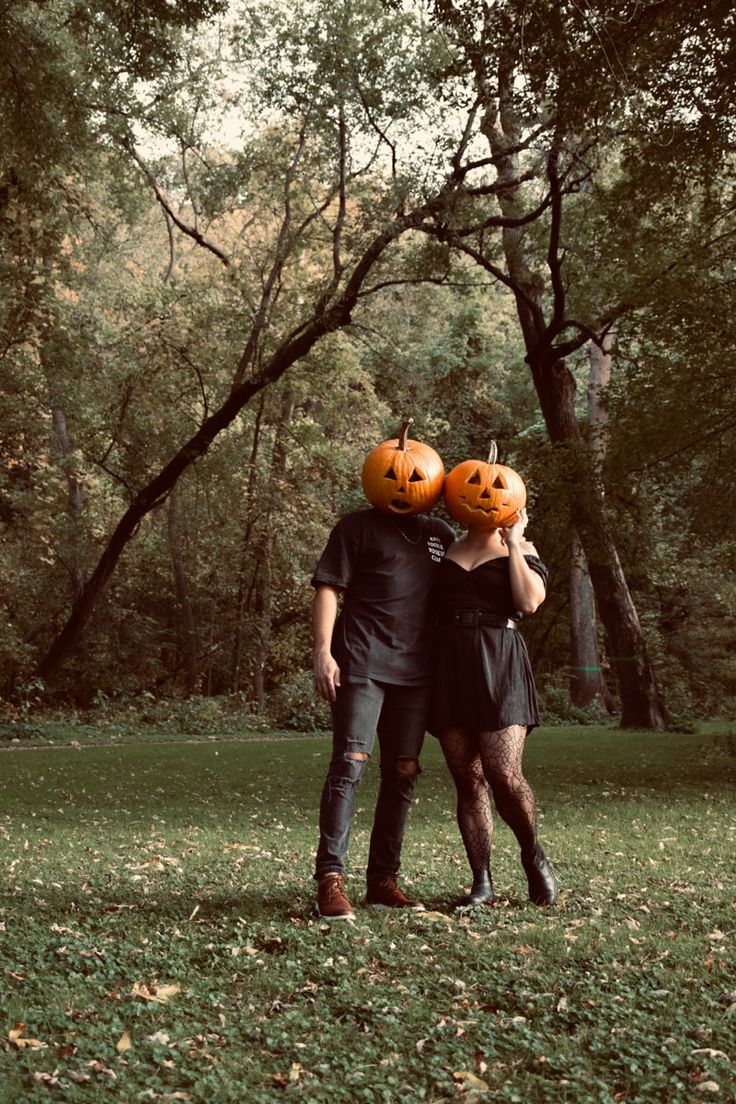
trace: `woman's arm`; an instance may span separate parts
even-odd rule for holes
[[[517,609],[524,614],[533,614],[546,597],[546,590],[542,578],[525,562],[524,553],[535,554],[534,548],[522,539],[524,530],[528,522],[527,510],[523,509],[518,512],[517,521],[504,530],[504,540],[507,546],[509,555],[509,575],[513,600]]]

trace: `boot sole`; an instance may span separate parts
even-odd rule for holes
[[[355,914],[352,912],[332,915],[322,914],[317,906],[315,904],[314,913],[321,919],[323,919],[329,922],[344,920],[355,920]]]
[[[425,905],[420,903],[416,903],[409,905],[390,905],[379,903],[366,902],[370,908],[380,910],[402,910],[420,912],[426,911]]]

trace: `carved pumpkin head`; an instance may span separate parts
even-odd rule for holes
[[[398,438],[385,441],[374,448],[366,458],[362,469],[361,480],[366,497],[376,507],[392,514],[410,516],[429,511],[440,498],[444,479],[444,467],[438,454],[430,446],[406,438],[412,419],[403,424]]]
[[[516,512],[526,506],[526,488],[520,476],[510,468],[496,463],[497,451],[496,443],[492,442],[488,462],[470,460],[460,463],[448,474],[445,485],[445,503],[448,512],[453,519],[466,527],[487,530],[505,527],[512,524],[516,518]]]

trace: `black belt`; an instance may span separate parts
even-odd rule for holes
[[[440,616],[440,624],[444,625],[451,624],[467,627],[490,626],[512,629],[517,629],[517,622],[504,616],[471,608],[455,609]]]

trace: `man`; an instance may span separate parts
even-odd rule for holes
[[[433,573],[455,535],[445,521],[420,514],[395,513],[385,506],[352,512],[334,526],[314,574],[314,673],[317,692],[332,705],[333,752],[320,804],[320,838],[316,861],[317,912],[328,921],[355,917],[344,888],[344,865],[357,792],[378,733],[381,756],[381,781],[370,844],[367,872],[367,903],[376,907],[424,908],[404,895],[397,882],[404,831],[419,767],[418,759],[424,737],[431,687],[431,636],[428,621],[429,594]],[[393,475],[396,503],[412,491]]]

